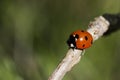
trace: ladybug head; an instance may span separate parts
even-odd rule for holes
[[[79,35],[75,34],[77,35],[72,35],[72,33],[69,37],[68,41],[67,39],[67,43],[69,47],[70,48],[74,48],[72,49],[76,48],[76,41],[79,37]]]

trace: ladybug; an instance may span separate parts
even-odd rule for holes
[[[82,50],[88,48],[92,45],[93,41],[93,39],[90,33],[86,31],[82,30],[78,30],[74,32],[70,35],[68,41],[67,39],[67,43],[69,47],[70,48],[74,49],[78,49]]]

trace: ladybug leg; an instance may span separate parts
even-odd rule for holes
[[[69,49],[72,49],[74,51],[75,48],[73,47],[69,47]]]
[[[81,55],[82,57],[85,53],[85,49],[83,49]]]

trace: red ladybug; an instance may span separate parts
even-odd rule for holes
[[[88,48],[92,45],[93,41],[93,39],[91,35],[91,34],[86,31],[80,30],[78,30],[72,33],[67,41],[67,43],[70,48],[83,50],[84,49]]]

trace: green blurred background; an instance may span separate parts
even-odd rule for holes
[[[80,29],[87,29],[87,26],[91,20],[92,20],[96,17],[101,15],[105,13],[109,13],[113,14],[118,13],[120,12],[120,0],[1,0],[0,3],[0,80],[47,80],[50,74],[51,74],[58,64],[66,54],[65,53],[67,52],[68,48],[66,41],[68,38],[69,34],[75,30]],[[106,37],[103,37],[96,41],[91,48],[87,49],[85,54],[82,58],[80,63],[75,66],[68,74],[66,74],[63,80],[120,80],[120,31],[118,31]]]

